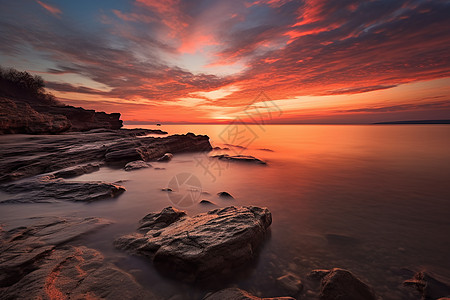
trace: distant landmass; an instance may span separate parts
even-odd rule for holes
[[[372,123],[375,124],[450,124],[450,120],[409,120],[407,121],[398,121],[382,122]]]

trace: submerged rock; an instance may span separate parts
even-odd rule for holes
[[[228,194],[230,193],[223,191],[225,192],[220,192],[216,194],[221,198],[235,199],[234,198],[231,194]]]
[[[445,299],[444,297],[450,297],[450,287],[449,283],[445,283],[444,280],[441,281],[435,278],[430,274],[426,272],[417,272],[412,279],[407,280],[402,283],[406,286],[411,286],[415,288],[422,295],[422,299],[425,300],[432,299],[436,299],[440,298]]]
[[[83,202],[90,202],[98,200],[116,197],[125,191],[125,188],[117,184],[100,182],[86,182],[66,181],[62,179],[56,179],[52,176],[44,176],[39,178],[6,184],[0,187],[2,191],[11,195],[11,196],[0,203],[27,203],[54,202],[60,200]]]
[[[162,273],[187,282],[202,281],[218,276],[228,275],[235,269],[241,267],[246,263],[253,259],[272,220],[271,214],[267,208],[251,207],[230,207],[217,209],[191,217],[186,216],[184,212],[168,207],[159,213],[147,215],[141,222],[141,230],[145,229],[145,234],[138,233],[118,238],[114,243],[117,248],[150,258],[158,270]]]
[[[145,168],[147,168],[152,167],[149,164],[141,160],[136,160],[138,161],[133,161],[126,164],[124,168],[125,171],[130,171]]]
[[[237,155],[231,156],[227,154],[222,154],[220,155],[215,155],[210,157],[215,158],[216,158],[220,160],[223,160],[241,162],[252,163],[266,165],[267,163],[259,159],[252,156],[246,155]]]
[[[162,162],[170,162],[168,161],[172,160],[173,156],[173,154],[169,153],[165,153],[162,157],[158,158],[157,161]]]
[[[65,243],[108,224],[109,221],[96,218],[68,218],[42,217],[26,220],[28,225],[0,231],[0,299],[91,299],[95,298],[110,299],[136,299],[149,298],[153,297],[147,292],[128,274],[109,263],[105,262],[101,253],[95,250],[84,247],[69,246]]]
[[[202,200],[198,203],[201,205],[208,206],[215,206],[216,204],[208,200],[204,200],[206,199]]]
[[[280,286],[285,290],[291,295],[294,296],[301,292],[303,289],[303,284],[300,278],[292,273],[288,273],[288,274],[282,276],[278,278],[277,277],[277,282],[279,286]]]
[[[321,283],[321,289],[319,297],[322,300],[377,300],[371,288],[357,278],[350,272],[343,269],[335,268],[326,272],[325,270],[313,271],[318,276],[310,276],[310,278],[323,276]]]
[[[208,295],[203,298],[203,300],[294,300],[294,298],[290,297],[283,297],[267,298],[263,298],[257,297],[245,291],[238,288],[227,288]]]

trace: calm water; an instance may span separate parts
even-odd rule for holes
[[[274,280],[289,271],[304,277],[311,269],[338,267],[347,268],[371,285],[383,299],[411,299],[408,290],[401,287],[402,278],[396,270],[404,267],[414,270],[426,269],[450,279],[450,241],[448,233],[450,227],[450,126],[442,125],[319,126],[301,125],[240,126],[237,132],[233,126],[221,125],[166,125],[160,126],[134,126],[167,130],[170,134],[191,132],[209,135],[213,146],[230,147],[229,151],[214,150],[213,154],[248,154],[267,161],[268,166],[219,162],[201,154],[176,155],[170,163],[152,163],[153,168],[129,172],[104,167],[98,172],[81,176],[75,180],[102,180],[112,182],[122,180],[127,191],[117,199],[88,204],[71,203],[28,205],[1,205],[0,217],[5,223],[35,215],[98,216],[114,220],[114,224],[77,242],[101,250],[108,260],[129,271],[143,284],[165,299],[181,293],[183,298],[198,299],[205,295],[206,289],[191,287],[159,276],[147,260],[131,257],[112,248],[112,240],[119,235],[134,232],[139,219],[149,212],[158,211],[167,206],[177,205],[192,214],[208,210],[197,204],[202,199],[213,201],[219,206],[234,205],[255,205],[268,207],[273,215],[271,233],[254,265],[230,282],[218,282],[217,287],[236,285],[261,296],[282,296]],[[191,176],[190,186],[182,184],[178,193],[185,198],[171,198],[160,189],[168,186],[173,187],[172,178],[182,179],[181,172]],[[227,201],[218,199],[216,193],[221,191],[230,192],[236,199]],[[229,146],[223,144],[242,145],[248,149]],[[211,194],[199,194],[200,190]]]

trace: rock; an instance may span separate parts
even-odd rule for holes
[[[444,282],[444,279],[440,280],[436,279],[435,276],[430,274],[426,272],[417,272],[412,279],[404,281],[404,286],[411,286],[415,288],[422,296],[423,300],[443,298],[450,297],[450,287],[449,283]]]
[[[84,165],[72,167],[59,171],[53,174],[56,178],[70,178],[94,172],[99,170],[101,165],[97,164],[86,164],[88,165]]]
[[[173,154],[169,153],[165,153],[162,157],[158,158],[157,161],[162,162],[170,162],[168,161],[172,160],[173,156]]]
[[[230,194],[227,192],[220,192],[216,194],[221,198],[235,199],[234,198],[231,194]]]
[[[20,133],[33,134],[55,134],[67,131],[72,127],[70,122],[65,116],[59,115],[53,115],[45,113],[41,113],[32,108],[29,104],[21,101],[15,101],[11,99],[0,97],[0,134],[16,134]]]
[[[208,200],[202,200],[198,203],[201,205],[208,206],[215,206],[216,204]]]
[[[35,217],[22,222],[28,225],[8,229],[0,228],[0,287],[6,286],[15,281],[25,272],[34,265],[35,261],[46,255],[57,247],[75,238],[111,223],[105,219],[93,218],[70,218],[48,217]]]
[[[42,176],[44,177],[29,180],[21,181],[3,185],[1,188],[2,191],[11,195],[11,196],[0,203],[37,203],[54,202],[60,200],[82,202],[90,202],[98,200],[116,197],[125,191],[125,188],[116,184],[100,182],[86,182],[66,181],[62,179],[56,179],[52,176]]]
[[[130,171],[145,168],[147,168],[152,167],[149,164],[141,160],[137,160],[139,161],[133,161],[126,164],[124,168],[125,171]]]
[[[309,279],[314,280],[321,280],[327,275],[330,273],[330,270],[318,269],[311,271],[307,276]]]
[[[130,161],[143,160],[147,155],[148,154],[144,153],[142,149],[131,147],[133,148],[130,148],[119,150],[109,152],[105,154],[105,160],[108,162],[115,162]]]
[[[251,207],[232,207],[217,209],[191,217],[187,216],[182,212],[170,207],[157,214],[150,214],[141,221],[141,229],[145,228],[146,233],[138,233],[118,238],[114,243],[117,248],[150,258],[157,269],[164,274],[187,282],[204,281],[216,277],[227,275],[252,260],[264,238],[266,232],[272,221],[271,214],[267,208]],[[161,219],[165,222],[155,222]]]
[[[215,158],[216,158],[220,160],[234,161],[239,162],[253,163],[257,164],[266,165],[267,163],[259,159],[252,156],[246,155],[237,155],[231,156],[227,154],[223,154],[219,155],[215,155],[210,157]]]
[[[26,271],[12,281],[12,283],[0,288],[0,298],[5,299],[116,299],[136,299],[151,298],[150,293],[146,291],[135,281],[133,277],[109,263],[105,263],[103,257],[100,252],[83,246],[79,247],[65,246],[47,253],[44,257],[38,258],[34,265],[32,272]]]
[[[140,225],[139,230],[144,231],[148,231],[154,229],[164,228],[179,220],[182,217],[186,216],[185,212],[172,207],[166,207],[161,212],[157,213],[151,213],[147,215],[139,221]]]
[[[8,98],[0,97],[0,134],[53,134],[71,131],[85,131],[97,128],[104,128],[116,130],[122,127],[122,123],[119,113],[108,114],[65,105],[44,105],[23,99]]]
[[[67,133],[63,135],[19,136],[11,136],[0,141],[0,182],[8,182],[35,175],[52,172],[74,167],[71,171],[60,176],[70,176],[84,172],[84,168],[77,169],[78,166],[94,162],[98,163],[104,161],[117,166],[124,167],[127,162],[139,160],[148,161],[155,160],[168,152],[174,153],[204,151],[212,150],[207,136],[197,136],[193,134],[175,135],[161,138],[153,137],[138,137],[150,134],[151,130],[138,129],[134,130],[121,129],[121,130],[97,129],[81,133]]]
[[[277,277],[277,281],[278,285],[288,292],[293,296],[297,295],[299,293],[303,290],[303,284],[300,278],[292,273],[288,273],[288,274],[282,276],[278,278]]]
[[[266,148],[260,148],[257,150],[269,152],[274,152],[274,150]]]
[[[163,191],[170,192],[174,191],[170,188],[165,188],[161,189]]]
[[[294,298],[290,297],[286,297],[264,298],[260,298],[253,295],[245,291],[238,288],[227,288],[208,295],[203,298],[203,300],[295,300]]]
[[[244,150],[248,148],[240,145],[227,144],[227,143],[223,145],[227,146],[240,149]]]
[[[322,279],[321,285],[321,289],[319,297],[322,300],[377,300],[371,288],[357,278],[350,272],[344,269],[334,268]]]
[[[105,159],[106,161],[115,163],[123,161],[141,160],[146,161],[152,161],[162,159],[158,161],[169,161],[173,155],[171,153],[195,152],[204,151],[210,151],[212,148],[209,142],[209,136],[196,135],[189,133],[185,135],[174,135],[162,138],[148,137],[141,138],[137,140],[132,140],[122,144],[117,143],[109,147],[106,151]]]
[[[90,299],[94,298],[111,299],[151,299],[155,297],[147,292],[128,274],[111,264],[106,262],[100,252],[82,246],[76,247],[67,245],[70,241],[99,229],[111,223],[107,220],[98,218],[50,217],[35,217],[20,221],[21,226],[16,227],[0,228],[0,299]]]

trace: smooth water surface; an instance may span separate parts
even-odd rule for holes
[[[43,204],[9,204],[0,206],[0,219],[6,223],[31,216],[45,215],[105,217],[114,221],[113,225],[91,234],[76,242],[101,250],[108,260],[129,271],[143,284],[164,298],[181,294],[183,298],[199,299],[208,291],[204,288],[186,285],[159,276],[147,260],[130,256],[113,248],[112,243],[115,237],[132,232],[136,229],[138,220],[146,214],[172,205],[194,214],[209,210],[197,203],[206,198],[221,207],[229,205],[252,205],[268,207],[274,216],[270,234],[254,264],[229,281],[215,283],[218,288],[235,285],[261,296],[283,296],[276,284],[276,278],[288,272],[293,272],[304,278],[311,269],[339,267],[348,269],[372,286],[383,299],[408,299],[410,292],[401,286],[402,278],[399,274],[401,268],[430,270],[446,278],[450,278],[450,241],[448,233],[450,227],[450,125],[239,125],[164,125],[160,127],[152,126],[131,126],[166,130],[171,134],[192,132],[196,134],[208,134],[213,146],[230,149],[213,151],[209,154],[195,153],[176,155],[170,163],[151,162],[153,168],[130,172],[104,167],[100,171],[78,177],[73,180],[98,180],[113,182],[121,180],[127,191],[118,198],[89,204],[77,203]],[[207,156],[222,153],[252,155],[265,161],[267,165],[222,162]],[[236,200],[221,200],[215,194],[221,191],[228,191]],[[174,186],[174,178],[178,179],[179,189],[170,195],[160,189]],[[191,178],[183,185],[185,178]]]

